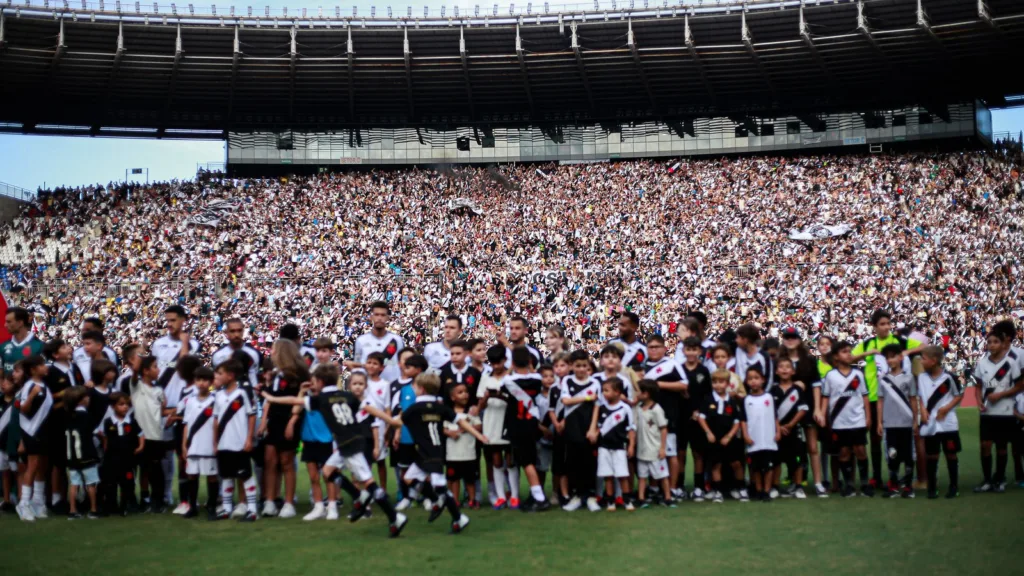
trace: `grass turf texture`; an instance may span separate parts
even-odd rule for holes
[[[652,509],[635,511],[526,514],[515,511],[468,511],[473,521],[465,533],[455,537],[447,535],[447,513],[433,525],[427,525],[425,510],[409,510],[410,523],[398,540],[386,539],[386,517],[376,509],[373,519],[350,525],[344,518],[347,502],[340,522],[304,522],[308,482],[301,472],[299,517],[291,520],[261,519],[254,524],[185,520],[171,514],[72,522],[56,517],[26,525],[9,513],[0,520],[3,574],[105,574],[247,574],[304,575],[342,571],[357,574],[425,573],[515,575],[543,572],[569,574],[670,574],[682,571],[705,574],[782,573],[810,568],[825,574],[911,573],[946,574],[1006,573],[1020,567],[1019,551],[1024,543],[1024,489],[1010,487],[1004,495],[970,493],[980,478],[977,410],[961,408],[961,498],[928,501],[920,491],[914,501],[875,498],[784,500],[767,503],[685,504],[676,509]],[[940,462],[940,491],[944,494],[947,484],[945,464]],[[688,464],[688,485],[692,480],[692,468]]]

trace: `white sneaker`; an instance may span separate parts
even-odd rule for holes
[[[181,502],[172,512],[172,514],[177,515],[185,515],[190,509],[190,505],[186,502]]]
[[[815,484],[815,491],[818,498],[829,498],[828,490],[821,484]]]
[[[296,515],[296,511],[294,505],[291,503],[285,503],[282,507],[278,515],[279,518],[285,518],[283,519],[294,518]]]
[[[22,521],[29,522],[35,522],[35,517],[29,502],[19,502],[16,508],[18,514]]]
[[[715,503],[722,503],[724,502],[724,498],[721,492],[717,491],[714,491],[711,495],[712,501]]]
[[[566,505],[562,507],[563,510],[569,512],[576,511],[581,507],[582,503],[578,497],[574,496],[568,501]]]
[[[307,514],[303,518],[304,521],[312,521],[324,518],[326,515],[326,510],[324,504],[321,502],[316,502],[312,510]],[[335,516],[337,513],[336,508],[335,510]]]
[[[631,500],[630,500],[626,502],[625,506],[625,510],[630,511],[634,511],[635,507]]]
[[[248,512],[247,507],[245,503],[238,503],[233,509],[230,517],[235,519],[245,517]]]
[[[274,501],[270,499],[265,501],[264,506],[262,512],[262,516],[267,517],[272,517],[278,515],[278,510]],[[243,504],[239,504],[239,506],[244,506]],[[236,507],[235,511],[237,512],[238,508]]]
[[[335,521],[339,519],[338,507],[336,503],[332,504],[334,505],[329,504],[327,509],[326,516],[326,520],[331,521]]]
[[[461,514],[459,519],[452,523],[452,533],[458,533],[465,529],[469,525],[470,521],[469,517],[464,514]]]
[[[806,499],[806,495],[802,487],[799,487],[794,491],[793,496],[797,499]]]
[[[433,506],[433,502],[430,499],[424,498],[421,503],[424,510],[432,510]]]
[[[395,506],[395,510],[400,512],[407,509],[411,506],[412,502],[408,498],[404,498],[398,502]]]
[[[694,489],[692,493],[691,499],[695,502],[703,502],[705,495],[704,491],[699,487]]]
[[[48,518],[48,512],[46,508],[45,504],[41,504],[31,503],[31,507],[32,513],[35,519],[44,519]]]
[[[735,500],[739,500],[740,498],[740,491],[736,490],[731,490],[730,495],[731,499]]]
[[[746,489],[743,489],[739,491],[739,498],[740,502],[749,502],[749,497],[748,493]]]
[[[770,498],[774,500],[775,499],[779,498],[779,491],[774,488],[772,488],[769,493]]]
[[[616,506],[613,500],[612,502],[607,505],[606,510],[607,511],[611,512],[616,510]]]
[[[592,512],[597,512],[601,510],[601,506],[600,505],[595,497],[589,497],[586,502],[588,510]]]

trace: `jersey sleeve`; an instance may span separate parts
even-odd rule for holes
[[[663,410],[660,406],[656,405],[657,409],[654,410],[655,414],[655,423],[659,429],[668,427],[668,420]]]
[[[878,383],[877,390],[877,397],[881,399],[886,396],[886,391],[887,387],[885,384],[885,378],[881,378]]]
[[[949,374],[952,388],[952,392],[954,396],[961,396],[964,392],[963,384],[957,376],[953,374]]]
[[[440,404],[440,414],[443,420],[447,422],[455,422],[458,415],[454,411],[453,409],[448,406],[444,404]]]
[[[634,431],[637,429],[635,416],[634,415],[634,411],[631,409],[626,409],[625,411],[627,415],[627,431]]]
[[[243,393],[242,396],[244,404],[245,413],[249,416],[255,415],[257,412],[256,404],[255,403],[248,394]]]
[[[362,336],[356,338],[354,346],[354,360],[357,362],[362,362],[363,355],[362,354],[362,342],[361,344]]]
[[[706,420],[709,413],[709,405],[702,399],[699,404],[698,412],[700,418]]]

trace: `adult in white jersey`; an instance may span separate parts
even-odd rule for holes
[[[263,362],[262,353],[244,341],[244,324],[240,318],[231,318],[225,322],[224,333],[228,342],[212,353],[212,365],[216,367],[234,357],[238,358],[246,369],[247,381],[250,388],[255,389],[258,384],[258,375]],[[248,359],[243,361],[243,357]]]
[[[976,383],[975,392],[980,414],[979,420],[983,482],[975,488],[974,492],[1004,492],[1006,487],[1006,466],[1008,461],[1007,444],[1016,437],[1017,427],[1014,415],[1015,398],[1024,388],[1024,383],[1016,355],[1010,349],[1012,335],[994,330],[987,335],[987,353],[980,358],[973,370],[973,377]],[[997,449],[995,476],[992,475],[992,449],[994,443]]]
[[[445,318],[443,330],[443,340],[428,344],[425,348],[423,354],[426,358],[430,369],[435,372],[440,373],[441,368],[451,360],[451,346],[463,337],[463,326],[461,316],[452,314]]]
[[[72,360],[85,379],[89,379],[91,372],[91,366],[92,360],[105,359],[113,363],[120,371],[120,364],[117,354],[113,349],[106,345],[106,341],[103,335],[104,324],[98,317],[91,317],[84,319],[81,328],[82,345],[73,351]]]
[[[525,347],[531,355],[532,361],[532,367],[535,369],[540,366],[542,358],[540,351],[528,344],[527,337],[529,330],[529,325],[526,319],[521,316],[514,316],[509,322],[509,338],[505,337],[504,333],[499,331],[496,336],[498,342],[505,347],[506,357],[506,368],[510,370],[512,366],[512,353],[515,348]]]
[[[390,308],[388,303],[384,301],[374,301],[370,307],[370,314],[371,330],[359,336],[355,342],[354,361],[344,361],[344,366],[350,370],[363,369],[364,364],[372,353],[379,352],[385,356],[384,369],[380,377],[387,382],[397,380],[400,376],[400,370],[398,364],[398,352],[405,347],[404,340],[398,334],[388,331],[387,327],[390,321]]]

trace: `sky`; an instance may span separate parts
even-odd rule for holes
[[[225,162],[225,143],[221,141],[198,141],[40,136],[0,134],[0,182],[35,190],[40,187],[73,186],[124,180],[126,170],[137,168],[148,169],[150,180],[164,180],[194,177],[198,165]],[[1015,139],[1024,128],[1024,108],[993,110],[993,132],[1010,132]],[[284,6],[297,13],[305,6],[312,14],[324,2],[315,0],[264,0],[253,5],[257,12],[260,6],[269,6],[274,9]],[[341,13],[349,16],[353,5],[358,6],[359,15],[369,15],[371,6],[376,4],[381,16],[385,16],[388,0],[347,2]],[[414,14],[422,14],[422,6],[429,6],[435,14],[445,2],[441,0],[419,0],[414,3]],[[496,3],[475,0],[458,2],[467,15],[478,2],[485,13]],[[408,1],[393,4],[396,15],[405,13]],[[554,5],[583,3],[579,0],[554,0],[549,3],[554,11]],[[510,0],[498,1],[499,11],[506,11]],[[536,0],[534,9],[539,12],[544,0]],[[334,12],[332,4],[323,7],[326,14]],[[456,2],[448,1],[449,16]],[[145,173],[141,177],[129,175],[132,179],[145,179]],[[619,0],[620,6],[625,6],[629,0]],[[658,0],[651,0],[652,6],[658,4]],[[520,7],[528,1],[519,0]]]

